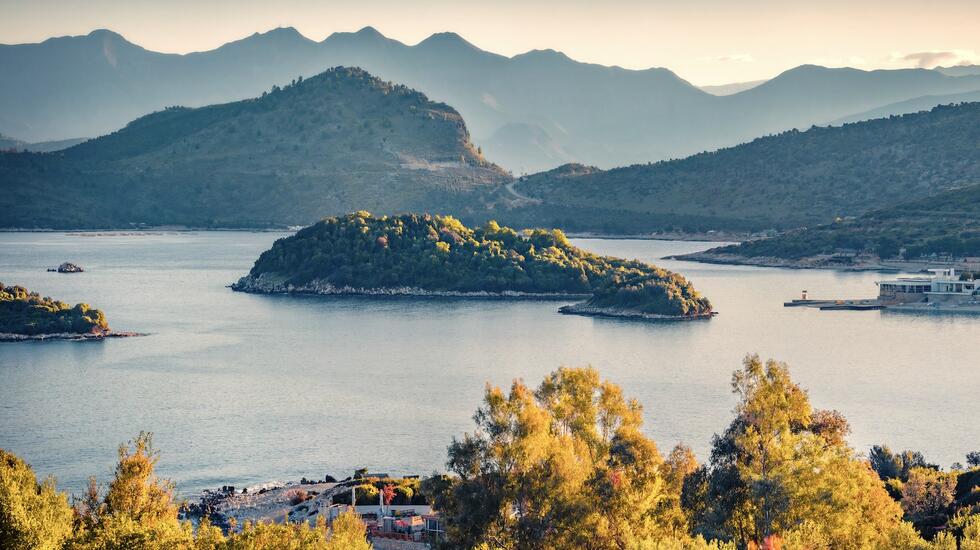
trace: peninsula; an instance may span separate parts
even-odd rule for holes
[[[538,229],[518,231],[491,221],[478,228],[469,228],[451,216],[410,214],[378,217],[362,211],[340,217],[330,217],[278,241],[259,257],[249,274],[232,285],[233,290],[260,293],[351,294],[475,297],[590,298],[593,307],[572,313],[599,314],[605,309],[636,313],[638,317],[681,318],[705,317],[711,314],[711,303],[680,275],[637,261],[597,255],[573,246],[561,231]]]
[[[980,183],[956,188],[891,207],[876,210],[855,218],[844,218],[810,228],[799,228],[768,239],[752,240],[739,244],[719,247],[677,257],[683,259],[710,263],[739,264],[799,268],[823,268],[849,270],[892,270],[919,271],[928,267],[942,266],[959,270],[974,271],[980,263]]]

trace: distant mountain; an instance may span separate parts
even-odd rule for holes
[[[942,67],[938,67],[932,70],[934,70],[948,76],[961,76],[980,75],[980,65],[958,65],[960,66]]]
[[[925,112],[832,127],[815,127],[803,132],[795,130],[719,151],[695,155],[685,159],[603,171],[578,165],[523,178],[512,186],[517,193],[539,201],[535,207],[556,216],[561,209],[575,210],[578,221],[590,219],[589,211],[596,211],[592,227],[608,223],[611,213],[618,213],[618,225],[649,230],[670,229],[672,224],[691,229],[747,229],[788,228],[829,222],[836,217],[855,216],[955,187],[980,182],[980,103],[941,107]]]
[[[481,205],[475,198],[498,191],[511,179],[502,169],[484,160],[471,142],[462,117],[449,106],[429,100],[421,93],[376,79],[360,69],[337,68],[252,99],[200,108],[171,108],[139,118],[118,131],[56,153],[0,153],[0,227],[94,228],[125,227],[135,224],[211,227],[256,227],[311,223],[323,216],[364,209],[385,213],[412,210],[465,212]]]
[[[698,87],[702,90],[710,94],[718,96],[723,96],[735,94],[755,87],[767,81],[763,78],[762,80],[758,80],[725,84],[721,85],[708,85]]]
[[[980,102],[980,90],[964,93],[938,96],[934,95],[919,97],[895,103],[860,113],[841,118],[832,122],[833,125],[837,125],[898,115],[930,110],[939,105],[952,105],[963,103]]]
[[[868,71],[802,66],[752,88],[720,98],[692,85],[666,69],[631,70],[577,62],[554,50],[538,50],[508,58],[482,50],[453,33],[438,33],[413,46],[390,39],[369,27],[353,33],[335,33],[318,44],[289,27],[256,34],[210,51],[184,55],[162,54],[146,50],[109,31],[99,30],[85,36],[54,38],[38,44],[0,46],[0,131],[32,141],[109,133],[138,116],[173,105],[198,106],[253,97],[273,86],[338,65],[362,67],[384,79],[404,83],[460,110],[483,152],[515,172],[552,168],[567,160],[604,167],[675,158],[740,143],[759,136],[819,124],[913,98],[950,95],[980,90],[980,75],[948,76],[935,70]]]
[[[30,143],[14,138],[0,134],[0,151],[20,151],[43,152],[50,152],[65,149],[85,141],[85,138],[68,139],[62,140],[44,142]]]
[[[576,157],[572,152],[568,151],[548,132],[539,126],[525,123],[509,123],[500,127],[488,138],[483,141],[483,147],[492,152],[494,161],[513,168],[520,174],[542,171],[555,166],[573,162]]]

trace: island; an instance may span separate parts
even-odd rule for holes
[[[560,230],[533,229],[518,231],[492,221],[473,229],[451,216],[416,214],[377,217],[361,210],[345,216],[327,218],[277,242],[259,257],[249,274],[230,286],[233,290],[256,293],[341,294],[521,298],[586,298],[590,301],[567,313],[643,318],[680,319],[711,317],[712,305],[681,275],[638,261],[598,255],[573,246]]]
[[[79,303],[73,306],[61,301],[45,297],[22,286],[6,286],[0,282],[0,341],[12,341],[58,339],[80,340],[113,337],[134,336],[134,333],[115,332],[111,330],[103,312],[84,303]]]
[[[70,262],[64,262],[56,268],[48,268],[47,270],[48,272],[69,273],[80,273],[85,271],[82,267]]]

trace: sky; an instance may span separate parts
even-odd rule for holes
[[[370,24],[387,36],[413,45],[434,32],[454,31],[480,48],[509,56],[535,49],[556,49],[580,61],[633,68],[667,67],[694,84],[710,85],[770,78],[785,70],[805,63],[873,69],[980,63],[980,0],[500,0],[286,0],[261,2],[250,0],[0,0],[0,43],[38,42],[53,36],[85,34],[96,28],[107,28],[150,50],[179,53],[212,49],[224,43],[279,26],[293,26],[309,38],[320,41],[334,31],[354,31]]]

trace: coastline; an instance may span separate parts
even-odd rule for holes
[[[413,287],[360,288],[347,286],[338,287],[330,283],[315,280],[303,285],[295,286],[273,277],[261,276],[257,278],[247,275],[228,286],[234,291],[258,294],[291,294],[314,295],[355,296],[385,296],[472,298],[559,300],[590,298],[590,293],[538,293],[518,291],[445,291],[429,290]]]
[[[28,335],[16,333],[0,333],[0,342],[13,342],[54,340],[71,341],[100,341],[109,338],[120,338],[144,336],[147,334],[132,332],[122,332],[108,331],[110,332],[90,333],[53,333]]]
[[[952,267],[960,269],[959,265],[936,261],[884,261],[873,259],[857,260],[849,265],[831,261],[826,257],[811,257],[795,260],[773,257],[747,257],[731,254],[720,254],[707,251],[668,256],[664,259],[723,265],[741,265],[745,266],[796,269],[811,269],[828,270],[842,272],[920,272],[931,267]]]
[[[566,232],[566,237],[574,239],[626,240],[649,240],[724,243],[735,243],[751,239],[752,235],[748,233],[705,232],[685,233],[680,232],[660,233],[620,234],[614,234],[594,232]]]
[[[733,254],[720,254],[707,251],[668,256],[663,259],[687,261],[710,264],[727,265],[736,265],[793,269],[819,269],[841,271],[901,271],[899,267],[891,267],[877,263],[860,263],[848,265],[835,265],[821,262],[813,258],[798,260],[793,260],[775,257],[746,257]]]
[[[558,311],[563,314],[636,320],[665,322],[686,321],[709,319],[718,313],[713,311],[706,314],[673,316],[675,315],[652,314],[629,310],[592,306],[585,302],[569,305],[560,307]]]

